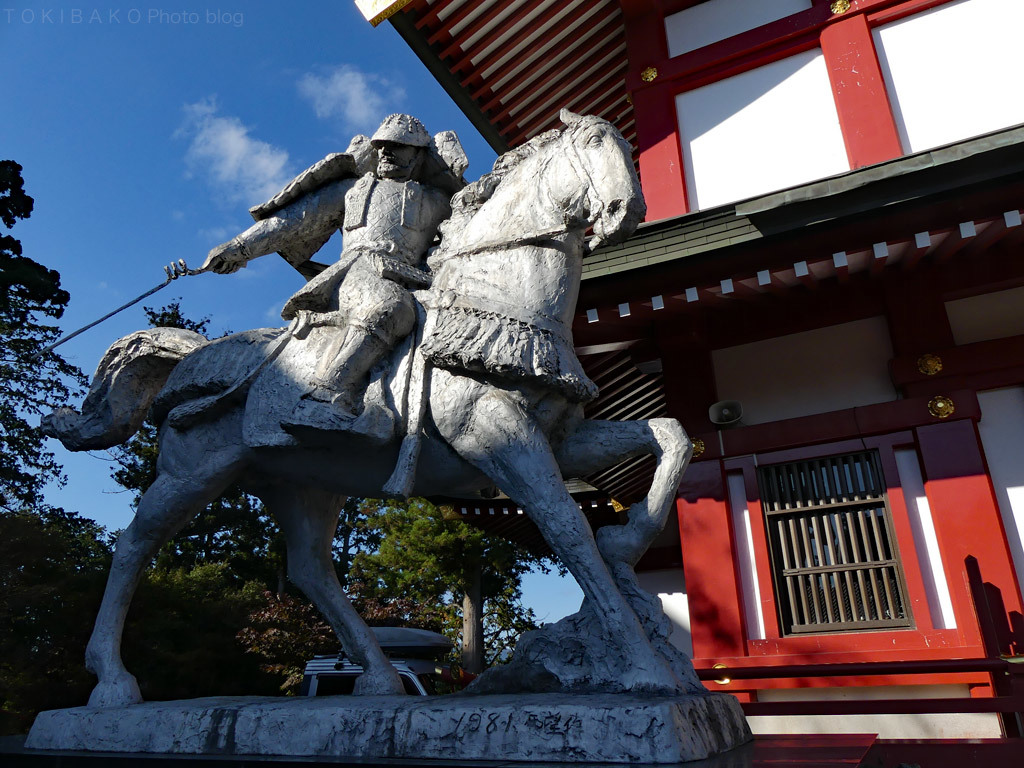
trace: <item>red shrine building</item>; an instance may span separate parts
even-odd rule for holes
[[[1024,99],[1018,94],[1024,9],[1016,0],[580,0],[416,0],[375,3],[499,153],[557,125],[559,107],[606,117],[632,142],[649,216],[630,242],[588,256],[574,331],[578,354],[602,394],[587,410],[592,418],[633,419],[668,415],[679,419],[698,446],[678,494],[677,516],[638,567],[645,587],[660,595],[675,627],[673,642],[690,654],[709,688],[739,695],[757,733],[868,732],[903,738],[1020,737],[1024,690],[1015,660],[1024,654],[1024,179]],[[637,460],[584,480],[625,506],[645,493],[653,464]]]

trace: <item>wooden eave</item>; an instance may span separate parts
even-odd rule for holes
[[[501,153],[557,125],[558,110],[563,107],[598,115],[612,122],[636,148],[633,112],[626,89],[626,32],[619,0],[594,0],[584,3],[564,3],[557,0],[521,0],[512,4],[501,0],[415,0],[389,20],[497,153]]]

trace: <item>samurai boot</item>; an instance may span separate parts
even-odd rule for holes
[[[314,389],[302,397],[288,418],[281,420],[281,426],[288,432],[300,438],[316,438],[357,431],[356,426],[360,404],[357,396],[368,373],[373,366],[387,351],[386,345],[374,335],[355,327],[349,327],[343,344],[314,381]]]

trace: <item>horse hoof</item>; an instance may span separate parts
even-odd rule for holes
[[[353,690],[353,695],[360,696],[391,695],[405,695],[405,688],[397,673],[393,672],[389,674],[378,674],[364,673],[357,678]]]
[[[115,681],[101,682],[92,690],[87,707],[94,708],[110,708],[127,706],[144,702],[142,697],[136,679],[130,674]]]

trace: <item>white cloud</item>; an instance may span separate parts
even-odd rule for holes
[[[238,234],[236,228],[228,226],[215,226],[198,230],[197,235],[202,241],[211,243],[211,247],[219,244]]]
[[[276,194],[294,175],[288,171],[289,156],[287,151],[250,136],[250,129],[235,116],[219,115],[215,98],[209,98],[184,107],[186,118],[182,127],[175,135],[190,138],[190,144],[184,157],[189,174],[204,178],[218,193],[226,195],[229,200],[250,205],[262,202]]]
[[[356,132],[371,133],[383,117],[396,110],[406,97],[404,88],[379,74],[363,72],[354,66],[343,64],[319,74],[307,73],[298,80],[298,92],[311,103],[318,119],[339,120],[343,129]]]
[[[275,327],[282,324],[281,312],[283,311],[285,302],[282,301],[267,308],[264,314],[264,319]]]

